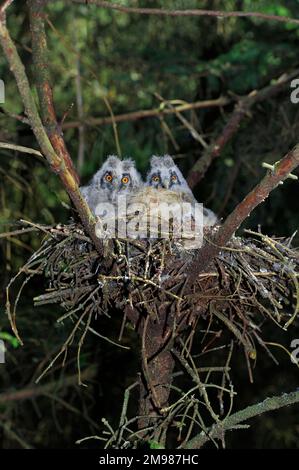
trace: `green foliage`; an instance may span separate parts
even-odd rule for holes
[[[152,441],[148,444],[150,444],[150,449],[164,449],[166,448],[159,443],[155,441]]]
[[[20,344],[17,338],[9,333],[8,332],[0,331],[0,338],[1,340],[5,340],[8,343],[15,349],[17,349],[20,345]]]

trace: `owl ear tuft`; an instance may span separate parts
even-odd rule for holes
[[[161,157],[154,155],[151,158],[151,159],[150,163],[152,167],[156,166],[160,166],[161,162]]]
[[[170,168],[174,166],[175,164],[171,156],[167,155],[166,154],[163,158],[163,165],[168,168]]]
[[[110,164],[108,165],[112,167],[112,168],[116,168],[119,162],[120,161],[118,157],[114,155],[110,155],[109,157],[108,155],[107,161],[106,159],[105,165]]]
[[[131,159],[127,159],[123,161],[123,170],[125,171],[129,171],[134,168],[135,168],[135,161],[134,161]]]

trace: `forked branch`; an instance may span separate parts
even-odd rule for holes
[[[269,170],[265,177],[254,188],[236,207],[216,233],[199,252],[190,265],[188,270],[189,274],[187,283],[189,288],[195,283],[199,274],[208,268],[212,261],[227,244],[242,223],[251,213],[251,212],[269,196],[270,192],[278,186],[280,182],[285,180],[289,175],[299,164],[299,145],[297,145],[278,162],[274,165],[273,170]]]

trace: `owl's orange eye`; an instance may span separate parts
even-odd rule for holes
[[[105,176],[105,180],[108,182],[111,182],[113,179],[112,175],[109,173],[108,172]]]
[[[124,177],[123,177],[121,181],[122,181],[123,184],[128,184],[129,180],[130,179],[126,176]]]
[[[156,175],[152,177],[152,181],[157,182],[158,182],[160,181],[160,177]]]
[[[176,175],[172,175],[171,178],[172,181],[175,182],[177,181],[177,176]]]

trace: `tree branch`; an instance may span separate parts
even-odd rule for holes
[[[43,155],[39,151],[32,148],[30,148],[14,144],[4,142],[0,142],[0,148],[2,148],[12,150],[16,150],[14,151],[30,154],[32,154],[40,157],[43,158]]]
[[[79,172],[81,172],[83,168],[84,163],[85,147],[85,127],[82,123],[84,120],[84,115],[83,98],[81,80],[81,72],[80,67],[81,69],[80,57],[76,56],[76,68],[77,70],[75,84],[76,82],[76,93],[77,111],[79,120],[81,121],[81,125],[79,126],[78,133],[79,141],[78,148],[77,167]]]
[[[192,103],[188,103],[177,106],[172,109],[165,108],[161,108],[145,110],[141,110],[127,113],[114,116],[113,118],[110,116],[106,117],[92,118],[87,118],[81,121],[73,121],[65,122],[62,126],[63,129],[67,129],[80,127],[83,124],[90,126],[95,126],[108,124],[112,124],[115,122],[121,122],[132,121],[145,118],[157,117],[164,115],[174,114],[178,112],[182,112],[194,109],[201,109],[211,107],[219,107],[224,106],[230,103],[232,101],[227,97],[220,97],[217,99],[211,100],[199,101]]]
[[[95,224],[95,219],[81,194],[76,178],[62,156],[62,154],[58,155],[54,150],[50,141],[46,133],[39,115],[36,104],[33,98],[28,80],[23,63],[21,61],[14,43],[11,38],[8,30],[6,26],[6,19],[3,10],[0,16],[0,40],[3,50],[16,81],[25,109],[28,118],[33,131],[43,154],[46,158],[53,172],[57,173],[75,206],[86,230],[89,234],[99,252],[102,252],[102,242],[96,237],[94,228]]]
[[[194,284],[199,274],[209,267],[213,260],[226,245],[245,219],[249,216],[252,211],[267,198],[272,190],[276,188],[281,181],[285,180],[288,176],[299,164],[299,143],[279,161],[274,166],[274,170],[268,172],[261,182],[257,184],[254,188],[237,206],[227,218],[222,226],[221,225],[216,233],[198,253],[188,267],[188,275],[187,284],[189,290]]]
[[[201,433],[190,440],[182,447],[189,449],[199,449],[207,442],[214,438],[218,438],[221,439],[226,431],[234,429],[238,425],[243,422],[267,412],[279,409],[283,407],[298,403],[299,403],[299,391],[286,394],[265,399],[263,402],[252,405],[230,416],[222,422],[211,427],[209,432],[207,434]]]
[[[68,170],[79,184],[79,178],[67,149],[59,128],[54,107],[52,87],[50,81],[50,76],[48,64],[49,62],[49,57],[47,45],[47,39],[45,31],[44,20],[45,14],[44,10],[47,0],[27,0],[29,11],[30,25],[32,40],[32,53],[34,68],[34,73],[40,105],[41,118],[45,129],[55,151],[60,158],[63,159]]]
[[[8,7],[12,4],[13,0],[5,0],[1,6],[0,7],[0,15],[3,14],[4,14],[4,13]]]
[[[175,10],[171,10],[155,8],[149,8],[127,7],[119,4],[106,1],[96,0],[72,0],[73,3],[87,4],[92,4],[104,8],[119,11],[125,13],[129,13],[147,15],[167,16],[178,17],[185,17],[192,16],[196,17],[201,16],[208,16],[216,18],[219,17],[225,18],[234,17],[254,17],[271,21],[287,22],[295,24],[299,24],[299,19],[296,19],[282,16],[265,14],[260,12],[252,12],[234,11],[230,12],[209,10],[197,9]]]
[[[9,402],[25,400],[34,398],[38,396],[43,395],[59,388],[65,388],[78,385],[78,374],[71,375],[73,376],[64,377],[62,381],[53,381],[46,384],[42,386],[35,386],[31,387],[29,386],[20,390],[14,391],[10,391],[0,394],[0,404],[5,404],[5,405]],[[96,367],[90,366],[81,373],[81,379],[85,381],[93,378],[96,374]]]
[[[187,179],[189,186],[193,189],[204,176],[214,159],[220,156],[223,149],[227,143],[236,133],[242,120],[246,117],[248,117],[250,109],[256,104],[270,98],[280,92],[291,80],[299,75],[299,68],[289,74],[285,74],[278,78],[274,84],[265,87],[258,91],[254,90],[247,96],[239,99],[235,106],[234,110],[220,135],[216,139],[214,143],[207,150],[194,165],[189,172]]]

